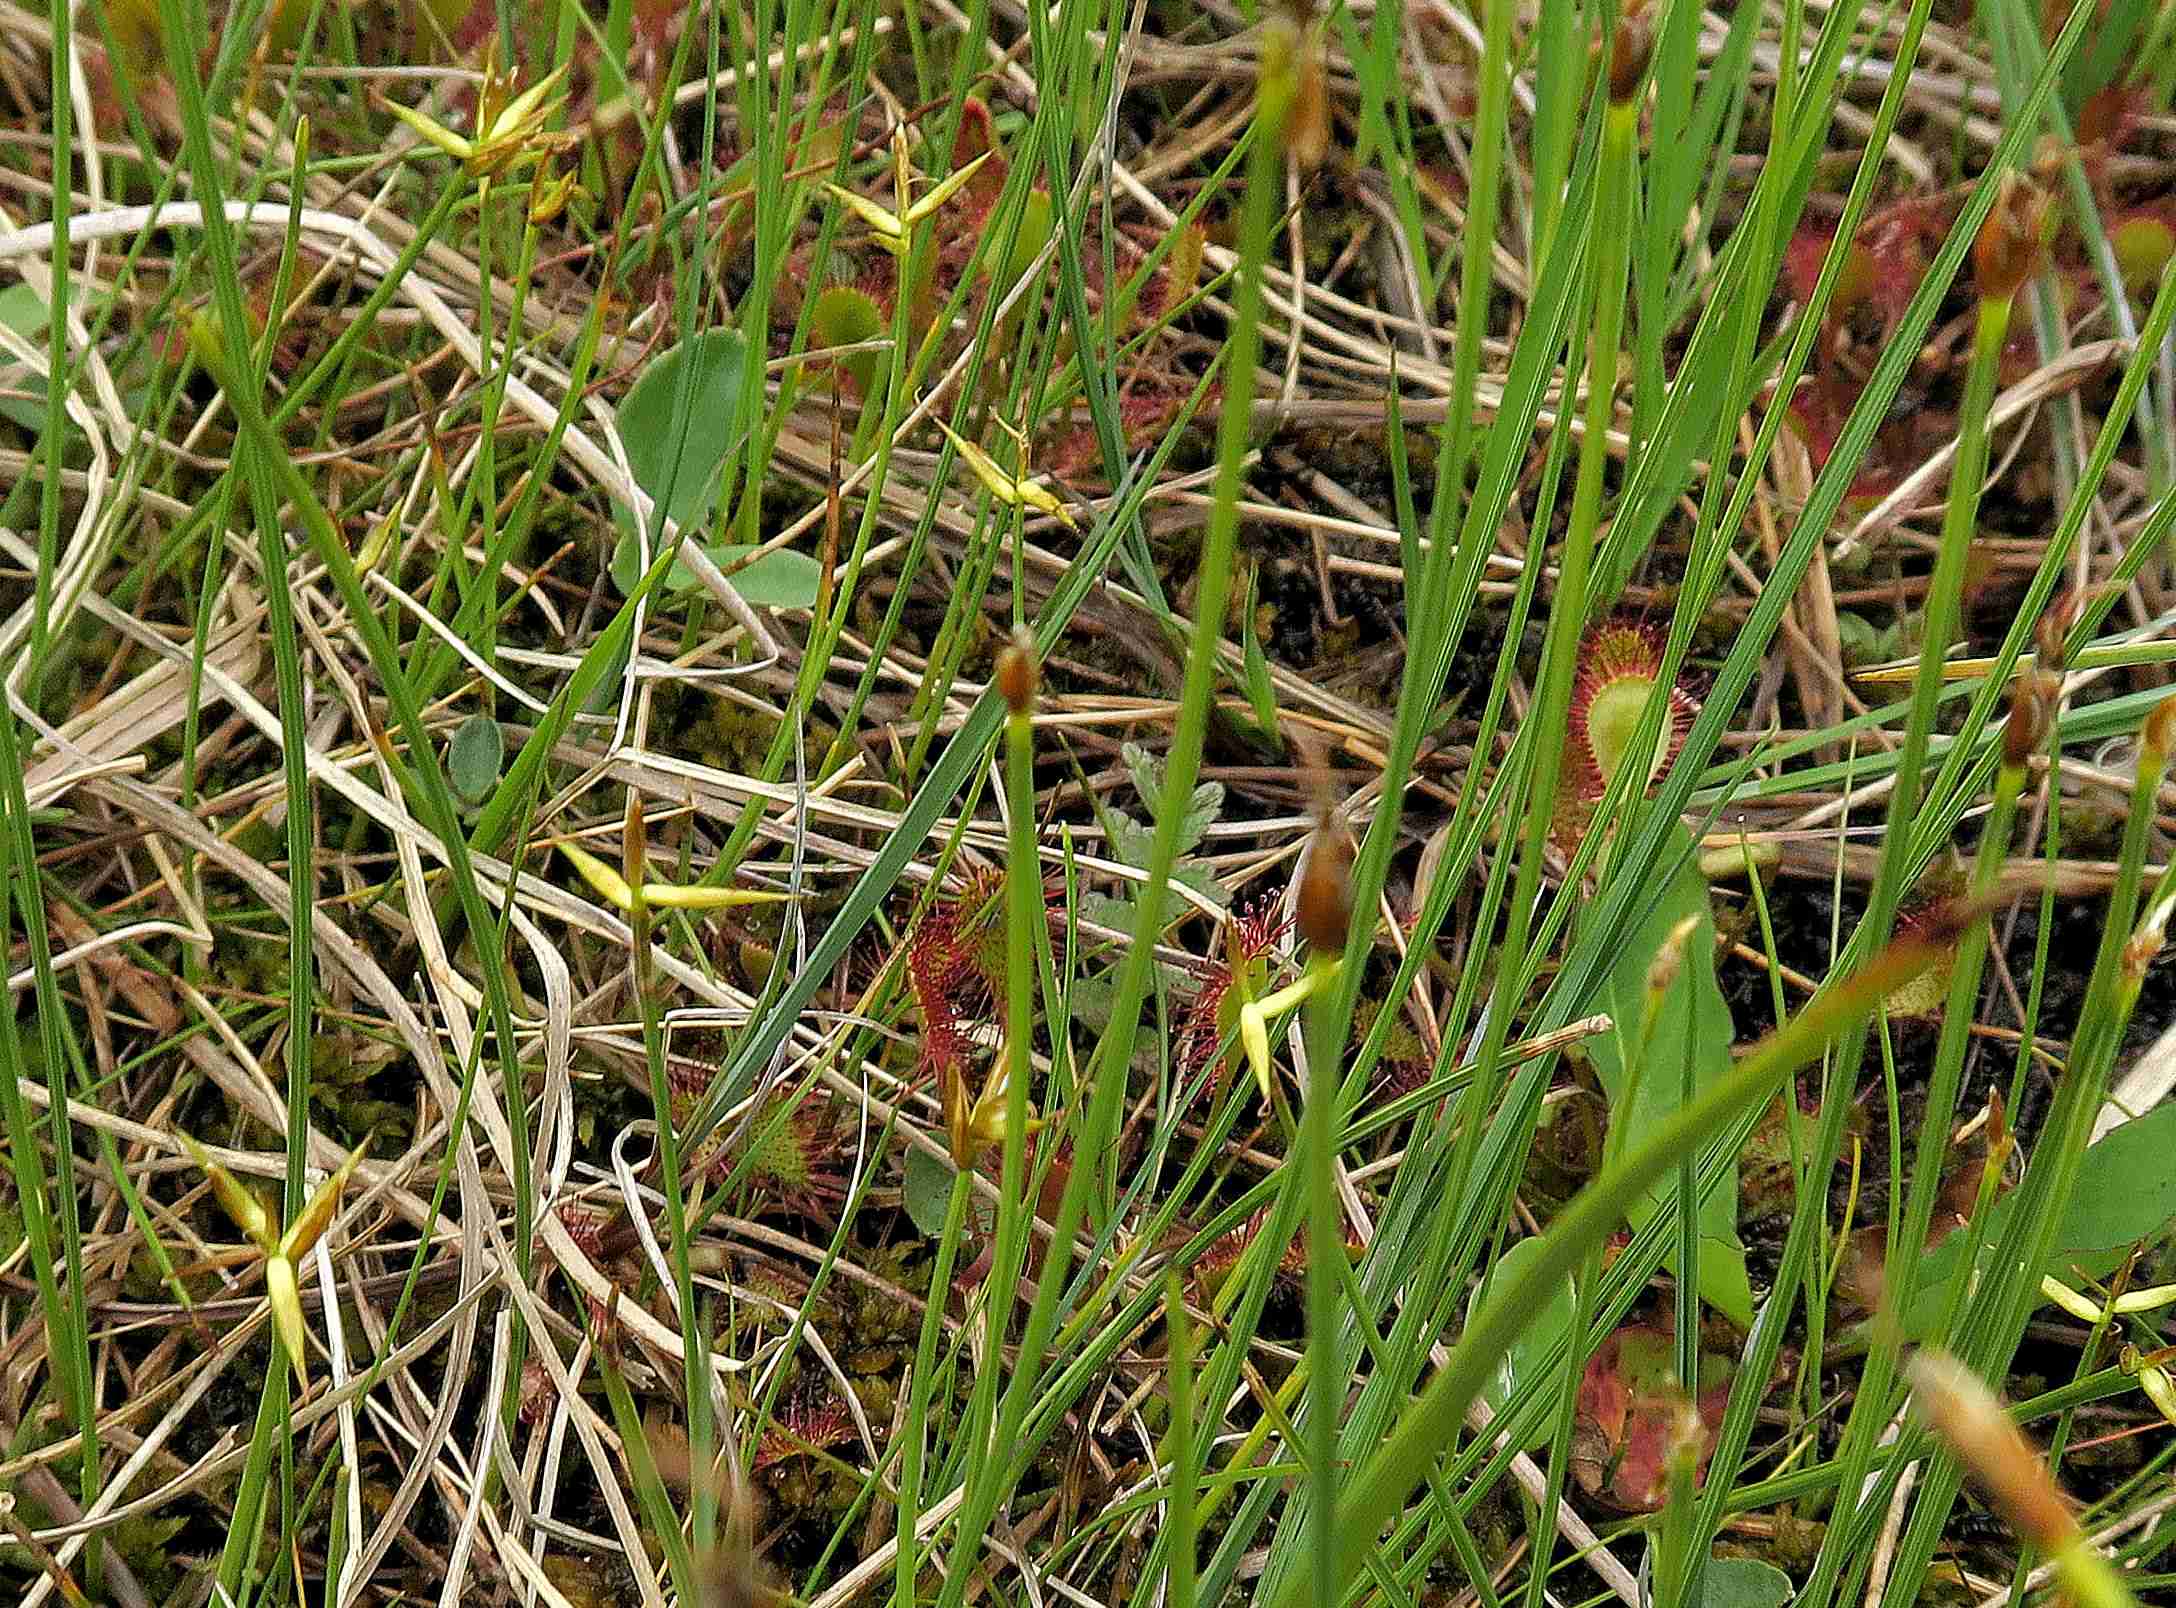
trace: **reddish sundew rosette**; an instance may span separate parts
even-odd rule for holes
[[[796,1395],[788,1398],[778,1419],[760,1435],[751,1463],[752,1471],[760,1472],[799,1458],[812,1456],[855,1439],[856,1429],[844,1405],[831,1395],[819,1402]]]
[[[1220,1044],[1236,1031],[1243,995],[1258,993],[1266,980],[1269,956],[1291,925],[1290,919],[1279,914],[1273,901],[1264,899],[1239,907],[1228,917],[1220,933],[1220,952],[1187,1003],[1179,1026],[1177,1063],[1188,1080],[1199,1076],[1212,1062]],[[1244,976],[1246,986],[1235,994],[1234,985]]]
[[[1560,845],[1575,845],[1636,738],[1644,709],[1663,673],[1665,634],[1647,621],[1619,618],[1593,625],[1584,637],[1569,710],[1565,767],[1562,779],[1555,832]],[[1657,744],[1646,769],[1646,783],[1663,774],[1681,749],[1699,706],[1681,686],[1672,684]]]
[[[1945,957],[1892,992],[1883,1005],[1889,1017],[1926,1022],[1937,1021],[1945,1009],[1954,968],[1952,960]],[[1953,923],[1955,900],[1946,887],[1928,886],[1905,898],[1899,908],[1892,927],[1897,938],[1918,941],[1936,938]]]
[[[1234,1271],[1250,1245],[1259,1238],[1269,1219],[1270,1207],[1264,1206],[1211,1243],[1192,1264],[1192,1275],[1199,1293],[1210,1300]],[[1306,1277],[1309,1255],[1306,1235],[1294,1235],[1278,1256],[1274,1279],[1289,1292],[1297,1292]],[[1343,1246],[1348,1260],[1357,1260],[1366,1249],[1347,1224]]]
[[[1004,967],[1003,872],[980,867],[968,875],[958,894],[933,900],[915,926],[906,955],[906,975],[923,1023],[922,1071],[940,1076],[961,1070],[977,1052],[976,1029],[997,1022],[1002,1010]]]

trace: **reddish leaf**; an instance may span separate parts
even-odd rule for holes
[[[1674,1439],[1684,1432],[1686,1395],[1674,1378],[1674,1337],[1670,1326],[1641,1323],[1620,1328],[1602,1345],[1582,1376],[1576,1408],[1572,1469],[1583,1489],[1629,1511],[1652,1511],[1661,1506],[1667,1491],[1667,1470]],[[1690,1403],[1698,1413],[1696,1477],[1706,1467],[1729,1395],[1732,1367],[1729,1359],[1717,1353],[1701,1352],[1699,1390]]]

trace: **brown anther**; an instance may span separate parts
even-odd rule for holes
[[[1273,17],[1264,31],[1260,75],[1260,103],[1267,130],[1304,174],[1320,164],[1327,152],[1329,135],[1328,99],[1319,33],[1311,24],[1306,6],[1292,6],[1288,14]]]
[[[1350,842],[1326,810],[1320,815],[1302,867],[1296,899],[1296,928],[1302,938],[1318,953],[1329,955],[1343,953],[1352,916],[1350,878],[1353,855]]]
[[[2010,711],[2003,735],[2003,765],[2012,770],[2022,769],[2034,755],[2044,748],[2054,723],[2062,691],[2061,677],[2047,672],[2036,670],[2021,675],[2012,691]]]
[[[2144,745],[2161,756],[2163,760],[2176,751],[2176,695],[2161,699],[2145,718],[2142,734]]]
[[[2080,597],[2075,589],[2064,591],[2042,615],[2035,627],[2036,665],[2042,671],[2059,673],[2064,667],[2066,640],[2070,626],[2076,618],[2080,607]]]
[[[1698,917],[1688,915],[1674,926],[1654,955],[1647,973],[1646,988],[1651,998],[1665,995],[1674,985],[1682,969],[1687,943],[1698,924]]]
[[[1285,128],[1287,151],[1301,174],[1308,174],[1321,166],[1328,153],[1331,126],[1325,70],[1319,42],[1311,30],[1301,47],[1297,64],[1297,81]]]
[[[1611,104],[1625,106],[1636,97],[1645,78],[1653,47],[1653,30],[1642,9],[1635,6],[1619,19],[1610,53],[1607,85]]]
[[[995,684],[1011,713],[1018,717],[1033,713],[1039,682],[1039,672],[1033,632],[1023,624],[1014,628],[1006,645],[999,653],[996,666]]]
[[[2049,215],[2048,195],[2028,177],[2005,173],[1997,199],[1973,245],[1976,292],[1984,302],[2010,300],[2039,271]]]

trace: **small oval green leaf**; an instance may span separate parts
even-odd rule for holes
[[[875,341],[888,331],[883,313],[873,298],[854,285],[832,285],[819,292],[810,311],[810,343],[813,348],[824,349]],[[855,353],[840,360],[840,365],[863,396],[870,394],[876,384],[883,353],[871,350]]]
[[[914,1148],[907,1152],[904,1165],[903,1205],[909,1218],[923,1238],[936,1239],[942,1234],[947,1218],[954,1173],[951,1167],[925,1150]]]
[[[729,570],[728,581],[748,603],[754,606],[792,609],[812,607],[820,590],[821,566],[813,557],[792,549],[777,549],[762,555],[743,569],[730,570],[731,565],[756,550],[742,544],[722,544],[709,548],[710,555],[721,568]]]
[[[469,716],[456,731],[448,747],[447,766],[454,788],[467,803],[480,804],[496,788],[504,758],[503,734],[497,720],[480,712]]]
[[[708,329],[652,359],[618,407],[615,419],[635,482],[680,525],[693,528],[705,524],[726,463],[739,447],[745,427],[741,395],[747,360],[746,342],[736,330]],[[631,514],[624,508],[617,510],[623,529],[631,529]]]
[[[1794,1588],[1789,1576],[1774,1566],[1758,1559],[1728,1558],[1711,1560],[1701,1574],[1700,1608],[1780,1608],[1791,1599]]]

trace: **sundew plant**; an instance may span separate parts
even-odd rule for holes
[[[432,1602],[926,1608],[1487,1608],[2152,1602],[2176,1585],[2176,989],[2159,959],[2176,897],[2176,7],[2167,0],[1210,0],[0,0],[0,1113],[0,1597],[127,1608]]]

